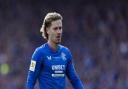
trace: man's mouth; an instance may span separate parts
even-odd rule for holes
[[[56,36],[57,39],[60,39],[62,37],[60,36]]]

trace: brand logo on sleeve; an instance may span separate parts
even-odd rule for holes
[[[34,72],[35,71],[36,61],[32,60],[31,61],[31,62],[29,70]]]

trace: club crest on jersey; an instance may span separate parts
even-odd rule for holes
[[[47,56],[47,59],[50,60],[53,58],[51,56]]]
[[[61,55],[62,59],[65,60],[66,60],[66,54],[62,52]]]

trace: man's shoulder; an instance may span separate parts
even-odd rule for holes
[[[39,52],[43,52],[41,51],[45,50],[45,44],[42,44],[42,45],[36,48],[35,51]]]
[[[66,51],[70,51],[69,48],[63,45],[59,45],[61,50]]]
[[[66,46],[59,44],[59,47],[62,49],[68,49]]]

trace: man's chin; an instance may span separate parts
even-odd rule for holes
[[[57,41],[56,44],[60,44],[61,42],[62,41]]]
[[[56,44],[60,44],[61,43],[61,39],[57,39],[53,42]]]
[[[56,44],[60,44],[62,42],[58,41],[60,42],[56,42]]]

